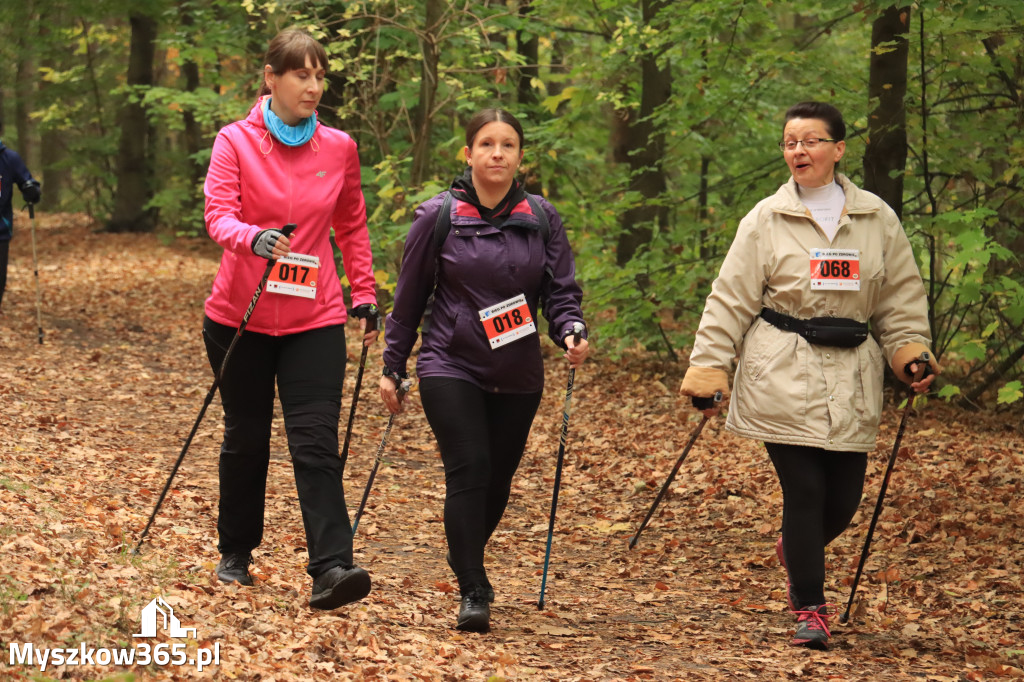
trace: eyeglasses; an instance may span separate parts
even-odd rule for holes
[[[795,151],[798,145],[802,144],[805,150],[813,150],[821,143],[831,142],[832,143],[838,142],[838,140],[829,138],[822,138],[811,137],[801,140],[790,140],[777,143],[781,151]]]

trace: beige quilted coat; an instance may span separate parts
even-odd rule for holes
[[[798,198],[796,184],[792,179],[772,196],[763,200],[743,219],[706,302],[682,391],[689,395],[711,395],[701,381],[724,374],[699,369],[730,371],[735,357],[739,355],[726,427],[739,435],[771,442],[820,447],[831,450],[867,452],[874,449],[882,405],[883,361],[900,368],[930,346],[925,291],[911,246],[894,212],[874,194],[857,188],[846,177],[836,174],[847,199],[835,239],[830,243]],[[780,330],[759,317],[762,306],[802,319],[831,316],[870,322],[871,336],[857,348],[837,348],[810,344],[798,334]],[[859,291],[810,290],[810,249],[819,248],[859,250],[861,286]]]

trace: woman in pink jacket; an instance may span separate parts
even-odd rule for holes
[[[220,493],[218,527],[220,561],[216,572],[221,581],[253,585],[248,567],[262,538],[265,494],[276,383],[279,392],[305,530],[313,588],[310,607],[329,610],[365,597],[371,588],[367,571],[353,565],[351,528],[342,487],[343,465],[338,452],[338,422],[346,356],[344,330],[346,308],[330,241],[332,227],[350,285],[353,313],[360,318],[365,345],[376,340],[376,308],[372,260],[356,144],[346,133],[320,124],[315,113],[323,91],[327,58],[323,47],[302,31],[287,30],[274,37],[265,56],[261,94],[246,119],[224,127],[216,137],[205,186],[207,231],[225,250],[205,308],[203,333],[211,366],[216,374],[270,259],[288,258],[292,265],[278,269],[254,309],[219,382],[226,423],[220,457]],[[290,237],[278,229],[291,222],[298,226]],[[289,278],[287,274],[301,272],[305,277]]]

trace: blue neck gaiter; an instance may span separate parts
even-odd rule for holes
[[[262,111],[265,125],[275,138],[285,145],[295,147],[303,145],[313,137],[317,124],[317,117],[316,113],[304,119],[296,126],[287,125],[271,110],[270,105],[271,97],[266,97],[263,102]]]

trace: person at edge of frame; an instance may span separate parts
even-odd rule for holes
[[[729,397],[728,369],[739,352],[726,428],[739,435],[764,441],[783,491],[782,533],[775,546],[779,560],[787,573],[787,601],[797,620],[792,644],[821,650],[828,647],[831,609],[824,596],[825,547],[848,527],[862,496],[868,453],[874,449],[882,410],[884,362],[916,392],[926,392],[941,368],[929,355],[930,376],[914,381],[921,355],[931,344],[925,292],[912,248],[896,215],[878,196],[859,188],[835,169],[845,151],[845,126],[841,112],[828,103],[802,102],[786,111],[780,148],[792,178],[773,195],[759,202],[741,222],[707,299],[681,389],[685,396],[708,397],[719,391]],[[711,417],[720,406],[702,412]]]
[[[224,435],[219,462],[218,579],[252,586],[252,551],[261,544],[276,380],[307,542],[307,572],[313,579],[310,607],[330,610],[366,597],[372,585],[367,571],[354,565],[351,527],[344,497],[338,431],[346,356],[344,327],[347,311],[330,241],[332,226],[350,285],[354,316],[359,317],[364,345],[376,341],[376,293],[357,147],[350,135],[319,123],[316,109],[323,92],[328,60],[323,46],[300,30],[284,30],[271,41],[266,52],[259,95],[246,118],[223,127],[215,141],[205,186],[207,230],[225,250],[205,308],[203,334],[211,367],[216,375],[269,260],[292,257],[315,286],[267,287],[232,353],[219,387],[224,410]],[[298,226],[290,237],[277,228],[292,223]]]
[[[524,136],[520,122],[507,111],[491,108],[477,112],[466,125],[465,169],[448,190],[418,206],[407,238],[392,311],[385,321],[384,368],[379,395],[393,414],[403,409],[395,387],[407,376],[406,366],[432,293],[433,299],[416,367],[423,409],[438,444],[445,471],[446,494],[444,516],[448,564],[457,577],[461,599],[456,629],[475,632],[488,632],[494,592],[484,566],[484,549],[506,510],[513,476],[520,462],[542,396],[544,377],[540,342],[535,323],[539,303],[549,323],[548,333],[574,368],[583,364],[589,351],[572,251],[559,214],[545,198],[529,196],[515,176],[523,158]],[[436,244],[436,226],[443,227],[449,221],[442,245]],[[584,328],[577,343],[572,336],[575,323]],[[438,217],[448,195],[450,215]]]
[[[26,204],[37,204],[41,198],[41,185],[33,177],[19,154],[6,146],[0,140],[0,314],[2,314],[2,302],[6,287],[10,244],[13,237],[13,187],[18,187]]]

